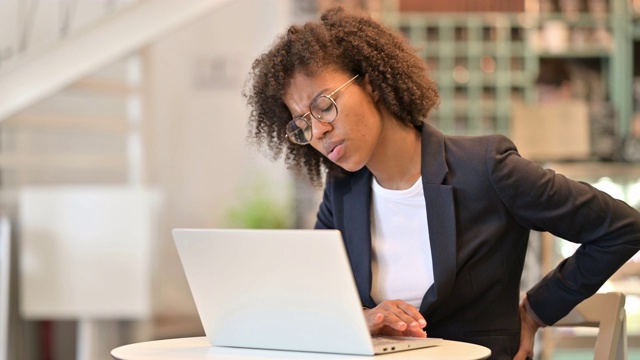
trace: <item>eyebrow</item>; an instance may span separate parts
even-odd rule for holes
[[[313,101],[327,91],[328,91],[329,88],[326,88],[321,90],[313,96],[311,101],[309,102],[308,106],[310,106]],[[301,117],[311,112],[310,111],[310,110],[302,114],[298,114],[292,117],[294,118]]]

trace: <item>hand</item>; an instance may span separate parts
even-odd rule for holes
[[[385,300],[373,309],[365,309],[364,312],[369,330],[372,335],[405,336],[426,338],[427,334],[423,329],[426,325],[426,321],[415,307],[401,300]]]
[[[520,346],[518,351],[513,360],[521,360],[532,359],[534,355],[533,351],[534,347],[535,334],[540,326],[531,316],[526,310],[524,306],[524,300],[521,305],[519,310],[521,322],[521,333]]]

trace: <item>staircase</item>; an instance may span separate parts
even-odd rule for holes
[[[149,124],[146,111],[148,58],[147,45],[213,12],[230,0],[8,0],[0,2],[0,212],[12,219],[18,219],[20,190],[30,186],[119,185],[135,187],[148,185],[144,158]],[[44,357],[90,359],[93,352],[104,351],[122,331],[111,329],[112,324],[102,324],[95,330],[101,342],[87,341],[82,326],[78,326],[78,339],[75,352],[72,338],[47,338],[39,324],[25,320],[18,313],[17,260],[11,264],[11,292],[8,337],[4,343],[9,348],[0,348],[0,358],[14,358],[21,353],[24,360]],[[15,229],[12,241],[20,241],[20,231]],[[47,343],[55,343],[58,350],[42,347]],[[19,258],[18,250],[13,250],[12,258]],[[47,326],[57,328],[60,324],[54,323]]]
[[[0,6],[17,10],[26,7],[17,18],[22,23],[13,23],[21,31],[9,31],[5,34],[17,36],[16,46],[5,48],[3,52],[4,61],[10,64],[9,70],[3,70],[6,66],[0,67],[0,122],[30,105],[52,94],[77,80],[126,55],[136,51],[151,41],[206,14],[230,0],[142,0],[132,3],[128,1],[123,5],[95,20],[94,24],[81,26],[76,32],[69,33],[70,30],[62,30],[62,39],[36,40],[26,41],[38,22],[36,8],[40,2],[47,3],[41,0],[15,0],[4,2]],[[70,4],[77,1],[68,0],[53,4],[69,4],[60,8],[69,13]],[[58,28],[67,28],[71,25],[62,15]],[[10,16],[11,11],[0,11],[4,17]],[[37,44],[33,50],[27,46],[31,43]],[[1,43],[10,43],[10,38]]]

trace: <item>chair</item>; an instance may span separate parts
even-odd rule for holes
[[[627,352],[626,313],[624,308],[625,300],[625,294],[617,292],[612,292],[608,293],[598,293],[580,303],[566,316],[554,324],[553,327],[581,326],[586,327],[599,327],[595,345],[594,354],[594,360],[627,360]]]
[[[10,222],[8,218],[3,216],[4,217],[0,217],[0,359],[5,359],[9,357],[8,352],[9,330],[9,318],[10,286],[11,250],[10,235],[11,231],[10,226]]]

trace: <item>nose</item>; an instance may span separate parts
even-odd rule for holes
[[[323,122],[316,119],[312,116],[312,139],[322,139],[326,133],[331,131],[333,128],[332,124]]]

